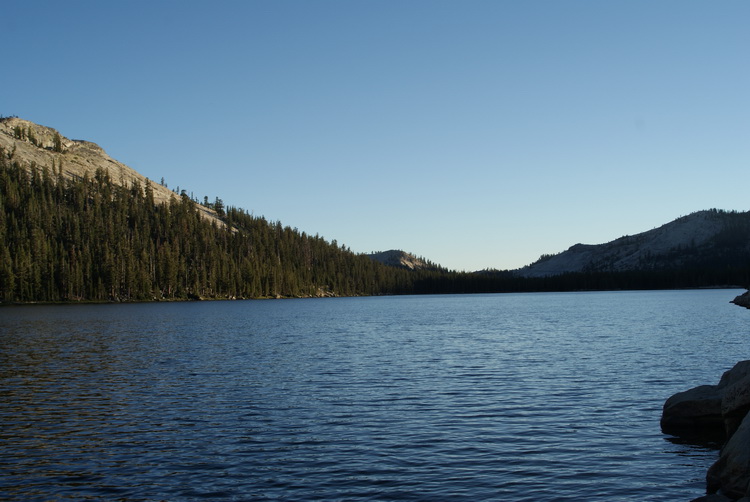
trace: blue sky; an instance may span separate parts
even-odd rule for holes
[[[31,1],[4,4],[0,33],[2,74],[0,114],[18,116],[55,128],[68,137],[95,141],[114,157],[152,179],[238,207],[364,252],[397,248],[420,255],[455,270],[514,269],[579,242],[598,243],[650,229],[697,210],[712,208],[749,210],[750,162],[750,4],[747,0],[391,1],[213,1],[41,2]]]

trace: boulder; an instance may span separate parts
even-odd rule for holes
[[[722,441],[731,436],[750,409],[750,360],[739,362],[732,368],[724,373],[717,385],[702,385],[674,395],[665,402],[661,420],[661,429],[665,433],[700,442],[707,441]]]
[[[750,359],[736,363],[734,367],[724,372],[718,385],[721,388],[729,386],[740,381],[750,374]]]
[[[750,291],[738,296],[733,300],[730,302],[740,306],[750,308]]]
[[[737,429],[750,409],[750,374],[723,389],[721,405],[721,413],[724,420],[725,428],[727,437],[731,437]]]
[[[718,385],[702,385],[674,395],[665,402],[661,420],[661,428],[664,433],[698,440],[723,440],[725,427],[722,415],[722,392]]]
[[[661,422],[662,432],[698,442],[726,440],[721,450],[719,459],[709,470],[706,477],[708,495],[694,500],[705,502],[718,502],[724,500],[750,502],[750,412],[750,361],[742,361],[724,373],[717,385],[702,385],[674,395],[665,402]]]
[[[722,448],[719,459],[709,470],[707,477],[708,493],[719,493],[733,500],[739,499],[750,495],[750,418],[746,416],[736,431]]]

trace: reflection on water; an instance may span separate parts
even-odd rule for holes
[[[694,385],[713,382],[739,358],[747,332],[747,312],[727,304],[737,291],[706,291],[450,296],[116,305],[7,307],[0,309],[0,498],[24,500],[74,499],[171,500],[334,499],[439,500],[688,500],[703,494],[705,471],[717,455],[711,446],[688,445],[660,434],[658,422],[665,397]]]

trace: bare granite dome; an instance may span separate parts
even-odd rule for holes
[[[158,203],[166,203],[177,194],[158,183],[155,183],[128,166],[111,158],[100,146],[93,142],[70,139],[60,134],[57,130],[16,117],[0,118],[0,146],[12,159],[29,168],[33,163],[38,167],[51,169],[55,166],[62,166],[63,176],[70,178],[82,178],[86,176],[93,178],[98,169],[103,169],[114,183],[129,187],[136,181],[142,188],[149,182],[153,190],[154,200]],[[215,212],[201,205],[195,205],[204,217],[221,223]]]

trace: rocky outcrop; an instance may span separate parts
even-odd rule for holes
[[[747,291],[747,292],[743,294],[738,296],[733,300],[730,302],[740,306],[747,308],[750,308],[750,291]]]
[[[676,394],[668,399],[664,406],[661,422],[661,426],[664,433],[699,441],[726,438],[718,461],[711,467],[707,475],[707,496],[695,500],[740,500],[750,502],[750,413],[750,361],[741,361],[731,369],[725,372],[717,385],[704,385]]]
[[[379,262],[385,265],[398,268],[402,268],[410,270],[430,270],[434,271],[441,270],[440,267],[422,258],[416,257],[415,255],[399,250],[388,250],[390,251],[376,252],[367,255],[374,261]]]

